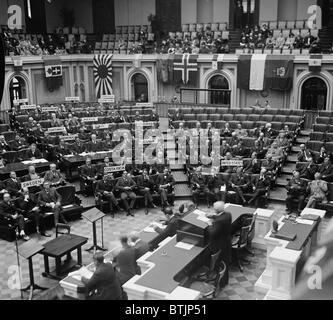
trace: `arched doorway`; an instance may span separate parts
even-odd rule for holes
[[[14,107],[14,101],[19,99],[23,99],[27,98],[27,86],[25,81],[22,77],[18,76],[16,76],[12,78],[9,85],[9,91],[11,107]]]
[[[135,101],[142,102],[148,102],[148,82],[146,77],[141,73],[137,73],[132,76],[131,82],[132,90],[132,97]]]
[[[325,110],[327,102],[327,96],[328,90],[325,81],[318,77],[311,77],[304,82],[302,86],[301,93],[301,109],[306,110]]]
[[[229,84],[227,79],[222,75],[215,75],[209,80],[208,84],[208,88],[215,91],[210,91],[209,94],[208,102],[212,104],[221,104],[230,105],[230,97]],[[222,89],[227,91],[221,91],[221,89]]]

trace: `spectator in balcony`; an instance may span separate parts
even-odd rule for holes
[[[298,163],[299,162],[307,162],[312,161],[313,157],[312,152],[306,148],[305,144],[301,144],[300,147],[301,150],[300,151],[297,156]]]
[[[278,161],[278,162],[282,161],[284,157],[284,153],[282,148],[278,146],[279,145],[275,142],[273,142],[271,146],[267,151],[266,158],[270,156],[272,157],[274,161]]]
[[[257,38],[256,40],[255,47],[259,49],[261,49],[265,48],[265,40],[262,35],[262,33],[259,33]]]
[[[320,43],[318,39],[317,39],[313,41],[310,47],[309,53],[312,54],[318,54],[322,53],[322,49]]]
[[[269,35],[270,32],[266,24],[263,24],[260,29],[260,30],[261,35],[262,33],[263,39],[267,39]]]
[[[277,49],[282,49],[284,46],[285,42],[285,38],[283,36],[282,31],[277,38],[275,44],[274,48]]]
[[[327,182],[321,179],[321,175],[318,171],[314,176],[315,180],[310,182],[308,186],[308,191],[310,194],[308,202],[306,206],[307,207],[313,208],[315,207],[317,203],[327,203],[327,199],[326,194],[328,189],[327,184]]]
[[[248,41],[246,36],[244,34],[241,38],[240,43],[240,47],[241,49],[245,49],[248,48]]]
[[[242,126],[239,122],[239,124],[237,124],[237,129],[234,131],[237,137],[240,139],[248,136],[247,130],[242,128]]]
[[[260,166],[258,161],[257,154],[254,152],[252,152],[251,156],[251,160],[247,162],[247,164],[244,163],[243,172],[245,174],[258,174],[260,171]]]
[[[300,34],[299,34],[295,36],[294,47],[296,49],[302,49],[304,44],[304,40]]]
[[[275,39],[270,35],[269,35],[266,40],[266,47],[264,48],[269,49],[273,49],[275,46]]]
[[[304,38],[303,45],[304,48],[310,48],[312,44],[315,40],[315,39],[311,34],[309,30]]]
[[[295,37],[293,33],[290,33],[286,40],[284,45],[283,48],[284,49],[293,49],[294,47],[295,41]]]

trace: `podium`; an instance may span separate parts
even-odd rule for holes
[[[96,222],[100,220],[101,220],[101,224],[102,238],[103,240],[103,221],[102,219],[104,218],[105,214],[103,213],[95,207],[83,213],[82,216],[90,222],[92,223],[93,231],[93,245],[88,249],[86,249],[86,251],[90,251],[94,250],[94,252],[98,250],[103,251],[108,250],[98,245],[97,244]]]
[[[32,257],[44,250],[44,247],[35,241],[33,240],[29,240],[23,244],[18,247],[18,253],[24,258],[28,260],[29,266],[29,270],[30,284],[25,288],[21,289],[21,291],[26,291],[30,290],[29,299],[30,300],[32,300],[33,292],[35,290],[47,290],[47,288],[42,287],[36,284],[35,285],[34,278],[33,265],[32,261]]]

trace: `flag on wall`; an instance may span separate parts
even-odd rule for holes
[[[223,64],[224,54],[214,54],[213,56],[212,65],[212,69],[217,70],[222,70],[223,68]]]
[[[52,56],[45,56],[43,57],[44,63],[45,75],[46,79],[46,83],[49,90],[52,91],[59,88],[63,83],[63,78],[62,65],[60,57]]]
[[[288,91],[292,88],[293,74],[293,63],[294,57],[290,55],[276,55],[255,54],[251,55],[240,55],[239,58],[237,68],[237,85],[240,89],[261,91],[269,89],[274,90]]]
[[[95,55],[93,62],[94,68],[93,73],[94,71],[94,77],[96,97],[99,98],[103,95],[109,95],[113,94],[112,77],[112,60],[113,54],[101,54],[99,55]]]
[[[5,78],[5,47],[4,42],[2,38],[2,36],[0,33],[0,104],[1,104],[3,93]]]
[[[182,82],[185,84],[192,83],[190,84],[195,84],[197,79],[198,69],[198,55],[185,53],[186,54],[175,54],[174,57],[173,63],[174,79],[174,83],[178,84],[178,83]]]
[[[164,55],[160,55],[160,57],[156,60],[156,64],[157,74],[158,81],[169,84],[173,83],[173,55],[165,54]]]
[[[309,65],[309,71],[314,72],[319,72],[321,71],[322,61],[322,55],[320,54],[312,54],[311,56],[310,54]]]

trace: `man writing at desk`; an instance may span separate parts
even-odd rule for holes
[[[153,226],[153,229],[160,235],[159,238],[160,242],[166,238],[168,237],[172,237],[176,234],[179,227],[179,218],[174,215],[173,211],[170,207],[166,207],[164,211],[166,219],[165,223],[167,227],[163,229],[158,226]]]
[[[113,265],[109,263],[105,263],[103,254],[100,252],[94,254],[93,258],[96,270],[90,279],[88,279],[82,276],[81,281],[85,286],[89,295],[88,298],[90,300],[122,300],[122,290],[118,279],[115,272]]]

